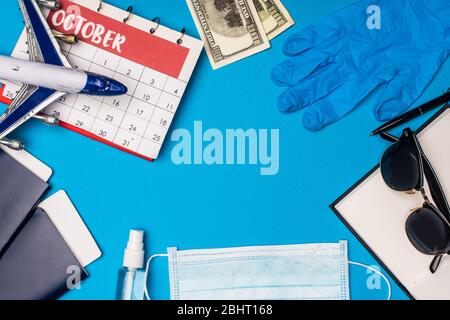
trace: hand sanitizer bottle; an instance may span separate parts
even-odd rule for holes
[[[131,230],[129,236],[129,240],[127,246],[125,250],[123,262],[123,268],[119,274],[119,283],[117,293],[117,298],[124,300],[136,300],[137,298],[133,297],[133,291],[134,285],[136,278],[136,274],[138,270],[143,268],[144,264],[144,257],[145,253],[144,248],[144,231],[138,230]]]

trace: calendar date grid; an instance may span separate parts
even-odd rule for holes
[[[76,67],[110,76],[124,83],[129,87],[130,91],[126,96],[101,98],[97,97],[90,97],[79,95],[62,97],[58,103],[71,109],[63,116],[58,106],[50,107],[51,113],[62,120],[135,152],[144,153],[152,153],[161,147],[185,89],[187,82],[157,72],[147,67],[136,64],[125,58],[107,52],[86,44],[80,53],[74,46],[62,47],[63,51],[69,60],[77,62],[72,64]],[[113,115],[104,112],[105,108],[112,111]],[[120,122],[115,121],[115,117],[119,118]]]

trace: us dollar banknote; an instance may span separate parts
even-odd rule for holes
[[[265,31],[270,41],[271,40],[286,30],[290,27],[295,23],[293,19],[289,13],[280,0],[252,0],[258,13],[258,15],[263,25]]]
[[[219,68],[264,50],[270,47],[269,40],[267,36],[254,4],[252,0],[187,0],[188,5],[204,44],[213,69]]]

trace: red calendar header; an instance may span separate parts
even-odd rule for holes
[[[130,26],[123,22],[115,20],[107,16],[74,3],[68,0],[60,0],[61,4],[61,8],[56,11],[52,11],[48,17],[48,22],[50,27],[55,30],[64,33],[76,34],[80,40],[87,43],[115,54],[175,78],[178,78],[188,55],[189,49],[177,44],[161,38],[148,32],[143,31]]]

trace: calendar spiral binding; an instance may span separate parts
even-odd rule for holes
[[[156,24],[156,26],[151,28],[149,31],[151,34],[155,34],[161,24],[161,20],[160,17],[156,17],[150,20]],[[123,19],[123,23],[128,23],[128,22],[134,13],[134,8],[133,6],[129,6],[127,10],[128,16]],[[183,27],[180,32],[180,36],[177,40],[176,42],[179,46],[183,43],[183,39],[186,33],[186,29],[187,28]],[[97,10],[97,12],[101,12],[103,5],[104,1],[103,0],[99,0],[99,4]]]
[[[103,0],[99,0],[99,4],[97,10],[97,12],[100,12],[102,10],[103,6]]]
[[[129,6],[127,10],[128,14],[128,16],[127,17],[123,19],[123,23],[125,23],[126,24],[129,20],[133,14],[134,10],[134,7],[133,6]]]
[[[180,45],[183,43],[183,39],[186,33],[186,29],[184,26],[180,32],[181,35],[180,38],[175,42]]]
[[[151,34],[154,34],[158,29],[160,25],[160,23],[161,21],[159,17],[156,17],[152,19],[152,22],[156,23],[156,26],[151,28],[150,31]]]

